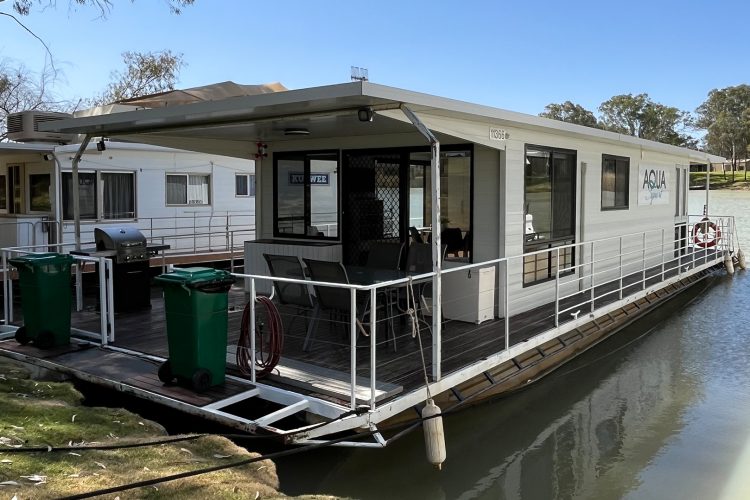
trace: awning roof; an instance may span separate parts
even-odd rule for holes
[[[185,89],[173,90],[130,99],[124,99],[116,103],[149,108],[173,106],[201,102],[222,100],[228,98],[285,91],[289,90],[278,82],[254,85],[244,85],[229,81]]]
[[[29,144],[25,143],[14,143],[10,142],[6,143],[0,142],[0,152],[27,153],[50,153],[54,151],[56,145],[51,143],[33,143]]]
[[[309,130],[308,139],[384,134],[413,133],[415,129],[397,113],[381,111],[397,109],[403,104],[428,121],[430,128],[448,135],[502,149],[503,142],[482,140],[488,126],[511,126],[585,139],[636,146],[643,149],[685,156],[697,161],[722,161],[721,157],[615,133],[524,114],[380,85],[369,82],[353,82],[342,84],[238,97],[212,101],[49,122],[40,126],[42,130],[107,136],[112,138],[185,149],[252,158],[254,143],[299,140],[299,136],[289,137],[284,131],[295,128]],[[358,122],[356,112],[361,107],[371,107],[378,115],[373,122]]]

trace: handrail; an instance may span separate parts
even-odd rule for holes
[[[578,242],[512,256],[500,257],[481,262],[460,264],[440,271],[444,275],[495,266],[503,297],[496,297],[493,305],[501,310],[499,316],[505,318],[505,351],[511,350],[511,319],[529,307],[528,297],[551,297],[554,291],[554,327],[535,333],[536,336],[553,334],[569,327],[571,321],[577,326],[588,320],[589,309],[594,312],[617,302],[610,299],[646,295],[654,280],[661,282],[682,278],[686,266],[693,268],[715,264],[728,252],[735,237],[733,216],[711,218],[722,231],[722,238],[711,251],[694,244],[690,230],[675,240],[664,227],[591,241]],[[372,284],[340,283],[259,274],[232,272],[234,276],[248,281],[252,297],[255,293],[255,281],[294,283],[309,286],[323,286],[349,290],[352,298],[361,292],[369,293],[371,310],[377,310],[378,290],[393,287],[403,287],[411,281],[426,281],[434,277],[435,273],[431,271],[411,276]],[[550,255],[552,279],[524,287],[523,259],[540,254]],[[356,409],[357,397],[355,393],[358,331],[356,300],[351,300],[353,313],[349,321],[350,367],[351,372],[350,405]],[[360,347],[369,344],[371,350],[369,354],[370,404],[374,409],[377,360],[375,337],[377,328],[383,328],[374,321],[369,324],[371,339]],[[110,336],[103,336],[101,342],[113,341],[114,335],[114,317],[106,290],[111,287],[111,280],[102,287],[107,306],[106,314]],[[5,248],[2,255],[5,264],[9,252],[33,252],[29,247]],[[565,265],[563,251],[577,249],[574,260]],[[229,247],[234,247],[235,235],[249,229],[229,230]],[[39,245],[35,247],[64,249],[73,244],[59,243],[51,245]],[[4,291],[8,288],[8,266],[4,266]],[[602,284],[615,283],[612,289],[595,290]],[[693,219],[701,216],[688,216],[688,223],[680,224],[691,228]],[[255,302],[251,300],[251,314],[255,314]],[[98,260],[78,256],[78,261]],[[573,319],[559,319],[570,312]],[[578,318],[578,310],[582,310],[585,317]],[[607,253],[601,247],[608,247]]]

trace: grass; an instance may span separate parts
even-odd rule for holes
[[[711,172],[709,180],[710,184],[710,189],[750,189],[750,176],[745,180],[745,171],[734,171],[734,179],[730,170],[726,172]],[[700,189],[705,188],[706,176],[706,172],[690,172],[690,187]]]
[[[58,446],[125,443],[140,439],[158,439],[167,435],[161,426],[123,409],[88,407],[82,405],[83,397],[71,384],[33,380],[24,366],[0,357],[0,484],[0,498],[56,498],[228,463],[258,456],[218,436],[209,436],[190,441],[122,450],[88,450],[24,453],[7,453],[11,447]],[[274,462],[265,460],[248,465],[147,487],[112,494],[110,498],[212,498],[224,499],[285,497],[279,490]]]

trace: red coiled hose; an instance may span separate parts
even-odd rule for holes
[[[259,295],[256,299],[255,323],[256,345],[256,356],[255,363],[256,377],[263,377],[270,373],[279,362],[283,348],[283,325],[279,311],[269,298]],[[240,336],[237,346],[236,357],[237,366],[243,374],[249,376],[252,372],[250,348],[251,349],[249,324],[250,320],[250,303],[248,302],[245,307],[243,313]]]

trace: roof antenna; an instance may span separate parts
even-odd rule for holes
[[[368,69],[354,66],[351,66],[351,81],[369,81]]]

